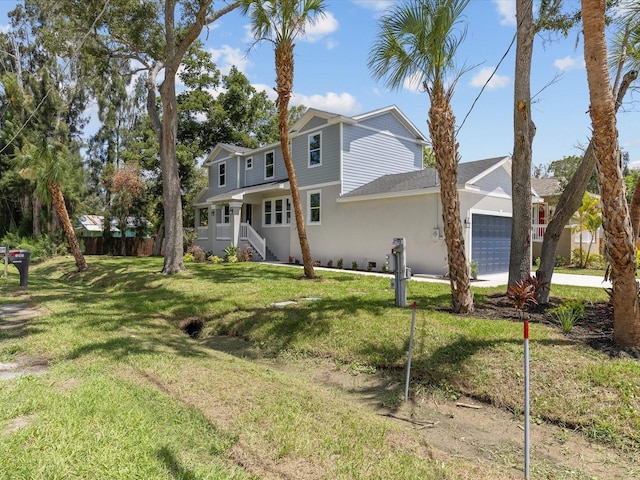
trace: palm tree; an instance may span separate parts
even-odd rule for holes
[[[369,65],[376,79],[385,78],[388,87],[399,90],[407,81],[419,81],[429,97],[428,125],[438,173],[440,177],[445,239],[447,248],[453,311],[465,313],[473,311],[473,298],[470,287],[469,270],[466,258],[457,185],[457,170],[459,159],[456,140],[455,119],[450,102],[457,80],[462,72],[456,69],[454,62],[455,53],[465,34],[465,30],[455,30],[469,0],[412,0],[402,4],[398,4],[382,17],[379,24],[379,33],[371,51]]]
[[[244,0],[241,7],[245,16],[249,13],[253,32],[257,41],[267,40],[273,43],[275,56],[276,83],[278,118],[278,128],[281,148],[288,175],[298,235],[303,261],[305,278],[315,278],[310,248],[306,232],[297,179],[289,146],[289,102],[291,97],[294,77],[294,42],[297,37],[304,33],[306,26],[314,24],[322,15],[325,7],[324,0]]]
[[[605,34],[605,0],[582,0],[582,9],[584,40],[584,52],[590,96],[590,113],[593,131],[592,140],[595,152],[599,186],[602,199],[603,223],[606,248],[606,257],[611,266],[612,300],[614,311],[614,341],[624,346],[640,346],[640,320],[638,308],[638,295],[635,277],[635,245],[628,207],[626,202],[616,122],[615,102],[613,97],[607,63],[607,50]]]
[[[592,197],[590,193],[584,192],[582,203],[574,215],[574,219],[577,223],[573,230],[574,233],[579,233],[580,235],[579,245],[580,253],[580,268],[585,268],[588,261],[591,245],[593,242],[594,227],[599,220],[600,224],[594,229],[597,231],[601,224],[601,212],[599,206],[599,199],[595,197]],[[586,231],[591,232],[591,240],[586,259],[584,258],[583,241],[583,237],[582,233]]]
[[[68,150],[61,144],[41,135],[36,144],[26,142],[17,158],[22,168],[21,172],[22,176],[35,182],[37,196],[43,203],[48,204],[52,203],[59,218],[79,272],[89,269],[87,263],[80,249],[77,238],[68,214],[61,186],[62,181],[68,174],[70,167],[66,161],[69,154]]]

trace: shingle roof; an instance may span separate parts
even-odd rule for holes
[[[551,177],[541,178],[537,178],[533,177],[531,180],[531,185],[533,190],[539,195],[544,197],[545,196],[555,195],[560,193],[560,183],[558,179]]]
[[[397,174],[391,174],[385,175],[347,193],[342,196],[343,198],[390,193],[394,193],[411,191],[423,189],[436,188],[439,186],[439,179],[435,168],[429,168],[427,169]],[[470,162],[462,163],[458,164],[458,183],[463,185],[505,159],[505,157],[497,157],[493,158]]]

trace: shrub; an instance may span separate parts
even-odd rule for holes
[[[332,268],[333,266],[333,260],[328,260],[327,263],[327,267]]]
[[[215,264],[219,264],[224,262],[224,259],[216,255],[212,255],[208,257],[208,259],[209,261]]]
[[[30,263],[35,263],[59,255],[66,255],[68,252],[68,246],[66,242],[58,244],[50,237],[44,233],[35,239],[27,237],[21,237],[16,234],[8,233],[0,241],[0,246],[8,246],[13,249],[21,249],[30,251]]]
[[[238,257],[238,261],[241,262],[248,262],[252,260],[253,255],[253,251],[251,247],[247,244],[246,244],[243,249],[238,251],[236,256]]]
[[[338,269],[342,269],[343,267],[343,259],[341,258],[339,258],[337,262],[337,267]]]
[[[196,245],[190,245],[186,252],[193,255],[193,262],[198,263],[202,263],[206,260],[206,255],[202,248]]]
[[[555,259],[555,267],[563,267],[569,265],[569,261],[566,257],[558,256]]]
[[[524,311],[534,305],[538,304],[537,299],[542,289],[549,289],[548,284],[540,281],[537,275],[536,276],[528,275],[525,279],[510,286],[507,291],[507,295],[511,300],[515,309],[519,311],[522,318],[524,315]]]
[[[225,248],[222,253],[223,253],[223,257],[225,261],[230,262],[229,258],[233,256],[234,257],[236,257],[236,261],[237,261],[237,257],[238,251],[239,250],[238,246],[234,245],[235,244],[231,244]]]
[[[477,280],[478,278],[478,265],[477,261],[473,260],[471,260],[469,265],[470,271],[470,275],[473,280]]]
[[[295,263],[295,257],[291,256],[289,256],[289,264],[291,264]]]
[[[191,253],[185,253],[183,256],[183,262],[186,263],[191,263],[195,262],[195,258],[193,254]]]
[[[589,256],[588,265],[590,267],[596,269],[604,270],[606,267],[606,262],[603,255],[596,253],[594,253]]]
[[[321,266],[321,262],[319,260],[315,260],[313,263],[314,268],[315,267],[319,267]]]
[[[563,332],[568,333],[572,331],[575,322],[584,316],[584,305],[582,302],[574,301],[572,302],[567,302],[551,310],[552,315],[554,315],[559,322]]]
[[[352,270],[356,270],[358,269],[358,265],[357,261],[353,261],[352,264]]]
[[[237,263],[239,259],[238,260],[238,256],[234,255],[229,255],[226,259],[227,262],[230,263]]]

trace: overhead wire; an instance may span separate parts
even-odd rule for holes
[[[0,150],[1,155],[15,140],[18,136],[27,126],[46,100],[55,87],[55,85],[51,85],[39,103],[11,138]],[[104,14],[111,0],[106,0],[102,9],[82,38],[75,50],[73,51],[71,56],[63,66],[62,71],[66,71],[70,64],[73,58],[75,58],[85,42],[87,38],[93,30],[100,19]]]

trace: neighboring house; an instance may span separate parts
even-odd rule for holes
[[[438,175],[435,169],[422,169],[423,149],[427,142],[421,132],[393,105],[379,110],[351,117],[310,109],[291,127],[290,146],[298,180],[312,256],[323,265],[332,259],[334,267],[341,258],[346,269],[354,262],[362,269],[381,270],[390,251],[393,238],[405,237],[407,247],[407,264],[414,273],[441,275],[447,274],[447,252],[444,240]],[[194,203],[196,210],[197,244],[206,251],[218,254],[231,243],[252,248],[261,259],[287,261],[291,258],[301,259],[287,176],[279,143],[251,150],[219,143],[204,162],[209,169],[209,186],[198,195]],[[459,164],[458,181],[467,258],[477,261],[480,274],[508,271],[511,228],[511,161],[509,156]]]
[[[77,236],[85,238],[92,237],[102,237],[104,228],[104,217],[97,215],[80,215],[74,228]],[[138,237],[142,238],[150,238],[152,225],[147,219],[136,217],[127,217],[126,221],[125,238],[132,238]],[[122,234],[118,219],[113,218],[110,223],[110,227],[111,237],[120,238]]]
[[[532,255],[534,259],[540,257],[544,235],[547,226],[553,215],[562,191],[559,180],[553,177],[539,178],[533,177],[531,181],[532,189],[539,199],[532,201]],[[572,259],[572,251],[580,248],[580,236],[582,236],[583,248],[587,250],[592,238],[588,231],[576,232],[577,225],[573,219],[564,228],[559,240],[556,252],[556,257],[562,257],[568,260]],[[599,253],[601,232],[597,231],[594,240],[591,253]]]

